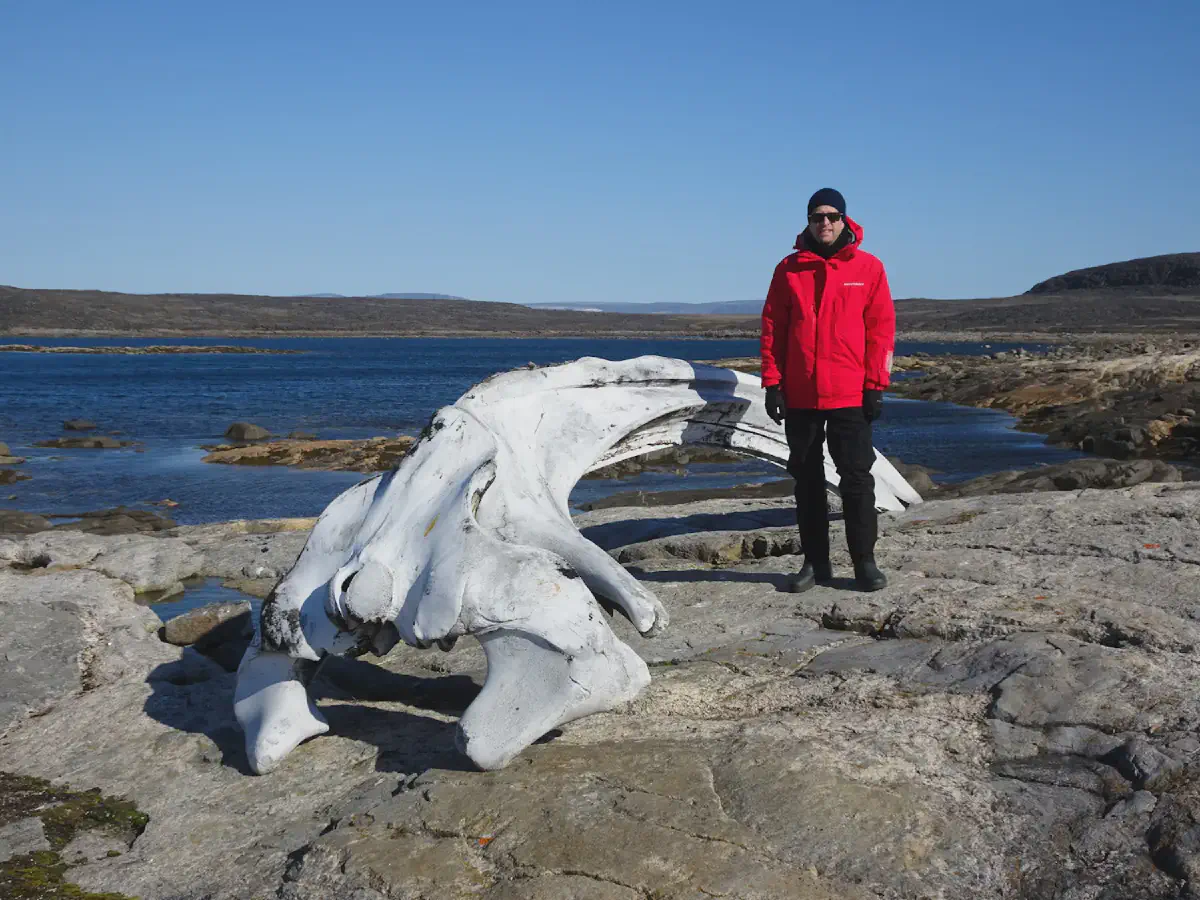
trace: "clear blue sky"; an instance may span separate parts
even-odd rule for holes
[[[1064,270],[1163,252],[1200,251],[1200,2],[827,3],[723,2],[368,3],[0,0],[0,284],[115,290],[268,293],[430,291],[503,301],[720,301],[763,296],[773,265],[789,250],[813,189],[835,185],[866,230],[865,247],[885,260],[895,296],[962,297],[1008,295]]]

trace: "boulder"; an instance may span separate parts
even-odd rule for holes
[[[98,427],[95,422],[85,419],[71,419],[63,422],[63,430],[74,431],[88,431],[96,429]]]
[[[1162,418],[1152,419],[1147,425],[1146,429],[1149,440],[1156,445],[1171,436],[1173,430],[1175,426],[1175,421]]]
[[[1123,439],[1115,432],[1109,435],[1095,438],[1092,445],[1092,451],[1098,455],[1118,459],[1129,459],[1135,456],[1137,452],[1137,447],[1135,442]]]
[[[10,447],[4,442],[0,442],[0,457],[7,457],[11,455]]]
[[[162,630],[163,641],[179,646],[191,646],[229,672],[236,672],[254,634],[250,602],[243,601],[210,604],[168,620]]]
[[[1116,440],[1130,443],[1137,446],[1146,440],[1146,430],[1137,426],[1124,426],[1116,429],[1113,433],[1113,436]]]
[[[6,485],[15,483],[18,481],[28,480],[32,477],[27,474],[11,469],[0,469],[0,485]]]
[[[234,639],[246,637],[254,631],[250,616],[251,607],[249,602],[225,602],[210,604],[172,618],[166,622],[163,628],[163,639],[169,643],[179,646],[195,645],[200,649]]]
[[[896,457],[887,457],[897,470],[908,482],[911,487],[924,497],[933,493],[938,489],[931,476],[936,471],[920,465],[906,463]]]
[[[270,437],[270,433],[265,429],[257,425],[247,422],[235,422],[229,426],[224,435],[232,440],[241,441],[249,441],[262,440]]]

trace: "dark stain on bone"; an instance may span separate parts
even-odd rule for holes
[[[300,611],[296,609],[281,610],[273,592],[264,601],[260,617],[263,648],[270,651],[287,652],[297,645],[302,634]]]
[[[405,455],[406,458],[411,457],[416,449],[423,443],[445,427],[445,422],[439,419],[436,411],[431,417],[429,421],[424,427]]]

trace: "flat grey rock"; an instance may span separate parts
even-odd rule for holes
[[[130,586],[87,570],[58,572],[35,570],[28,574],[11,569],[0,569],[0,658],[5,659],[5,676],[0,681],[0,733],[21,721],[28,713],[43,714],[67,698],[128,677],[142,677],[151,666],[175,657],[178,653],[160,642],[155,634],[161,624],[156,614],[134,603]],[[0,769],[4,767],[0,752]]]
[[[51,708],[56,701],[82,689],[82,656],[90,644],[79,607],[65,600],[42,603],[26,603],[23,598],[16,603],[0,598],[0,610],[5,626],[0,632],[0,655],[5,661],[5,676],[0,682],[0,732],[30,712],[39,712]],[[0,588],[6,579],[0,578]]]
[[[199,574],[203,565],[203,555],[181,542],[149,537],[132,538],[124,545],[103,553],[88,565],[98,571],[126,582],[138,593],[165,590],[177,583]]]
[[[302,550],[307,536],[307,530],[257,535],[218,535],[214,537],[201,534],[185,533],[187,542],[203,555],[203,575],[227,578],[275,578],[290,569]]]
[[[454,722],[479,689],[487,665],[477,644],[462,640],[449,653],[398,646],[384,658],[331,659],[312,683],[331,733],[304,744],[269,777],[249,777],[231,711],[233,676],[199,653],[159,642],[152,613],[135,605],[131,586],[89,569],[130,538],[11,536],[0,542],[0,560],[22,561],[43,552],[58,562],[39,568],[0,568],[0,614],[22,626],[0,635],[5,652],[37,677],[0,683],[0,693],[19,709],[0,741],[0,767],[132,797],[152,822],[119,858],[93,858],[68,873],[82,887],[163,900],[423,896],[493,900],[687,898],[709,895],[763,898],[1051,897],[1078,900],[1185,896],[1185,879],[1200,879],[1200,490],[1185,484],[938,500],[883,518],[878,558],[892,583],[874,595],[852,591],[840,523],[833,522],[835,583],[794,596],[784,588],[800,557],[753,552],[755,534],[784,548],[788,531],[763,517],[792,514],[785,501],[709,501],[697,506],[597,510],[578,521],[596,528],[670,611],[671,627],[653,639],[642,638],[617,614],[611,627],[651,665],[651,685],[626,707],[569,723],[498,772],[472,772],[453,744]],[[304,533],[244,523],[181,529],[142,540],[189,548],[201,556],[200,574],[236,578],[255,565],[284,569],[303,543]],[[84,690],[79,658],[97,678]]]
[[[806,667],[804,673],[812,675],[860,671],[900,678],[924,668],[940,648],[941,642],[921,640],[885,640],[832,649],[821,654]]]
[[[48,849],[50,845],[45,836],[43,823],[40,818],[30,817],[0,826],[0,863],[11,858],[11,857]]]

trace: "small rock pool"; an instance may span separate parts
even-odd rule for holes
[[[256,620],[263,600],[223,586],[221,577],[191,579],[184,582],[185,591],[182,596],[176,594],[171,599],[161,602],[152,602],[147,604],[158,616],[164,622],[190,611],[212,603],[250,601],[253,616]]]

